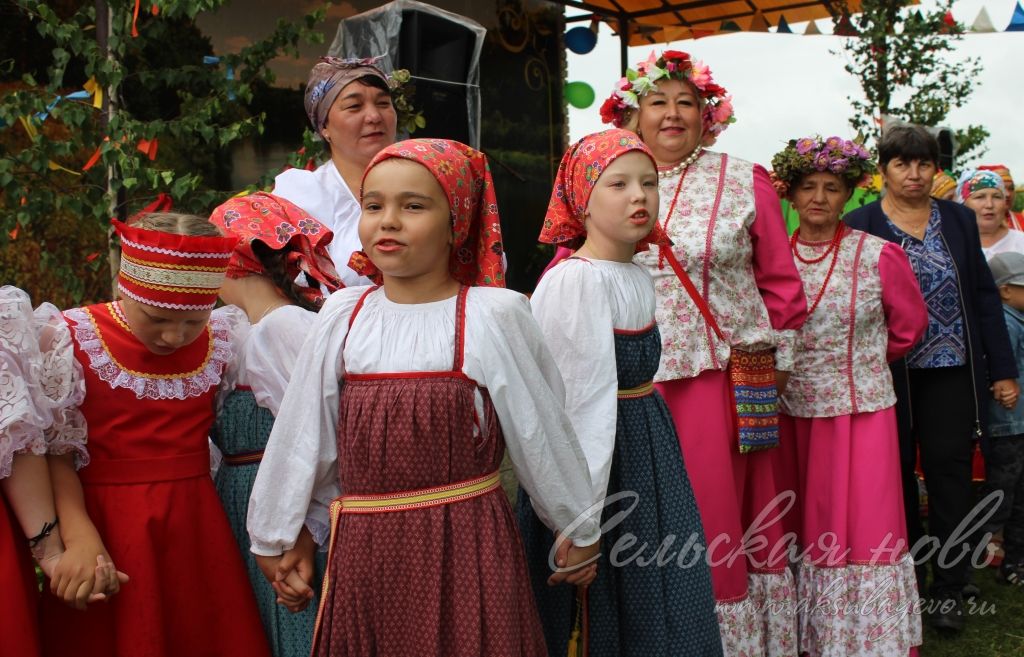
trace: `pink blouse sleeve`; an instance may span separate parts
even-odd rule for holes
[[[775,330],[799,329],[807,318],[807,304],[803,286],[792,256],[778,197],[764,168],[755,164],[753,173],[756,214],[750,229],[753,251],[753,271],[756,283],[766,306],[772,326]]]
[[[888,330],[887,360],[891,362],[906,355],[924,334],[928,324],[927,309],[919,285],[904,251],[896,243],[886,243],[880,254],[878,266],[882,292],[882,304]]]

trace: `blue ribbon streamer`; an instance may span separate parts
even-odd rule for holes
[[[58,95],[51,103],[47,105],[46,110],[38,113],[34,115],[35,120],[40,124],[48,118],[50,112],[60,103],[65,100],[86,100],[92,98],[92,94],[86,91],[82,90],[64,96]]]

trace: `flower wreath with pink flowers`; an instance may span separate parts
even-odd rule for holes
[[[777,194],[782,198],[786,197],[791,187],[806,175],[819,172],[829,172],[838,176],[852,189],[866,183],[876,167],[869,152],[859,142],[852,140],[845,140],[835,136],[825,139],[818,136],[790,140],[787,147],[773,156],[770,177]]]
[[[705,145],[710,145],[727,126],[735,122],[733,107],[726,89],[714,82],[709,66],[698,60],[692,60],[688,53],[666,49],[659,58],[653,51],[647,60],[638,64],[636,69],[627,69],[626,76],[619,80],[612,94],[601,106],[600,113],[603,122],[621,128],[626,121],[630,111],[638,110],[640,99],[655,89],[657,81],[673,79],[686,82],[694,88],[703,102],[702,119]]]

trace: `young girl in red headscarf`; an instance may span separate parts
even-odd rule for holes
[[[554,266],[542,279],[531,299],[532,309],[566,384],[566,409],[588,461],[595,502],[604,502],[602,556],[595,582],[574,596],[572,590],[544,586],[545,561],[552,542],[523,493],[520,497],[519,518],[550,654],[611,657],[665,654],[705,657],[721,654],[722,648],[700,517],[669,410],[652,382],[661,354],[661,337],[655,321],[655,290],[649,273],[631,260],[636,252],[667,242],[657,221],[659,204],[657,169],[649,148],[633,133],[618,128],[586,136],[567,151],[561,162],[539,241],[575,249],[574,255]]]
[[[596,554],[600,534],[598,519],[586,513],[592,495],[587,466],[564,411],[562,383],[524,296],[503,289],[499,216],[485,156],[472,148],[449,140],[415,139],[389,146],[376,156],[362,179],[360,237],[365,251],[354,257],[355,268],[380,284],[342,290],[328,298],[302,351],[276,421],[253,492],[249,521],[253,551],[273,560],[294,545],[312,501],[331,505],[332,529],[329,560],[313,655],[456,657],[547,655],[515,520],[497,473],[506,447],[518,477],[551,530],[560,532],[554,561],[568,570],[552,574],[552,582],[586,583],[594,577],[594,564],[573,568]]]
[[[52,313],[48,324],[56,336],[46,358],[67,365],[53,368],[43,387],[65,383],[64,375],[85,392],[76,407],[63,409],[52,424],[53,442],[79,447],[49,458],[60,531],[66,547],[42,602],[41,631],[44,655],[90,657],[175,657],[186,655],[269,657],[256,606],[229,526],[209,476],[208,432],[215,416],[215,395],[233,354],[231,345],[247,324],[236,308],[212,312],[236,238],[226,238],[204,218],[175,214],[147,214],[131,225],[113,222],[121,242],[121,265],[117,281],[121,300]],[[60,600],[81,602],[99,555],[112,562],[132,578],[109,603],[72,611]]]
[[[224,457],[214,481],[244,560],[274,657],[308,657],[317,605],[309,606],[322,576],[322,558],[315,568],[316,543],[325,544],[330,525],[325,506],[310,516],[284,566],[297,569],[291,585],[274,572],[262,573],[250,548],[246,524],[249,499],[266,444],[303,340],[309,332],[327,295],[344,286],[327,251],[334,234],[302,209],[283,198],[260,192],[229,200],[214,210],[209,221],[240,240],[231,256],[220,297],[245,311],[253,328],[236,347],[238,355],[229,385],[230,391],[220,409],[211,438]],[[308,587],[303,578],[314,580]]]

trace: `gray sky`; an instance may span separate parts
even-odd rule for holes
[[[672,43],[670,47],[687,52],[709,65],[716,81],[732,93],[737,121],[723,133],[714,148],[763,164],[791,138],[817,133],[853,138],[847,121],[851,113],[847,96],[861,93],[855,79],[843,70],[845,55],[829,53],[840,48],[841,36],[802,36],[806,23],[794,25],[794,35],[742,33]],[[1024,77],[1024,32],[966,35],[957,47],[956,58],[981,57],[983,69],[968,105],[950,114],[947,124],[954,128],[981,123],[992,133],[982,163],[1002,163],[1011,168],[1018,186],[1024,185]],[[587,110],[570,109],[570,130],[573,140],[603,128],[597,111],[619,77],[619,46],[617,37],[603,24],[596,48],[585,56],[568,53],[568,81],[587,81],[595,90],[596,102]],[[1017,0],[957,0],[952,7],[955,19],[970,26],[984,5],[996,29],[1003,30],[1009,22]],[[651,47],[633,47],[629,53],[630,66],[648,57]],[[816,25],[824,32],[831,32],[830,20],[819,20]],[[921,8],[935,8],[936,0],[922,0]]]

